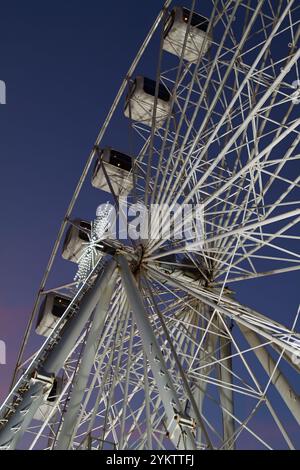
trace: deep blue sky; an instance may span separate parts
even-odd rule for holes
[[[16,353],[32,303],[61,220],[97,134],[125,74],[162,4],[160,0],[145,3],[136,0],[111,2],[68,0],[60,1],[15,0],[1,3],[0,28],[0,79],[7,83],[7,104],[0,106],[0,196],[1,218],[0,245],[1,254],[0,313],[1,317],[0,336],[7,344],[7,366],[0,366],[1,381],[0,401],[7,386],[7,378],[15,361]]]
[[[0,80],[5,80],[7,87],[7,104],[0,107],[0,196],[1,218],[0,243],[1,256],[0,273],[0,339],[5,340],[7,345],[7,366],[0,365],[0,402],[4,397],[15,362],[18,347],[33,303],[34,297],[47,261],[62,218],[96,136],[125,74],[138,49],[163,3],[161,0],[141,1],[136,0],[108,2],[89,0],[40,1],[34,0],[20,1],[1,1],[0,30]],[[286,275],[283,285],[277,281],[260,281],[260,290],[254,281],[250,281],[240,289],[241,299],[249,299],[251,305],[268,315],[274,306],[275,316],[286,318],[289,325],[296,308],[294,276]],[[104,145],[124,140],[124,128],[117,125],[104,139]],[[145,56],[145,74],[155,75],[157,57],[150,53]],[[96,205],[92,205],[88,217],[93,216]]]

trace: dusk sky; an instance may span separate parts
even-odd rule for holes
[[[0,196],[1,218],[0,245],[1,254],[0,277],[0,339],[6,342],[6,365],[0,365],[0,403],[7,393],[22,336],[31,311],[35,296],[61,222],[88,155],[120,84],[162,4],[162,0],[105,2],[94,0],[66,0],[62,1],[13,0],[0,3],[0,80],[6,81],[7,103],[0,106]],[[239,300],[265,314],[290,325],[297,311],[299,284],[296,274],[292,273],[276,278],[248,282],[238,288]],[[98,191],[85,189],[77,214],[91,220],[98,203],[105,201]],[[103,145],[123,146],[127,140],[126,129],[116,122],[104,138]],[[155,41],[145,57],[144,67],[148,75],[154,77],[156,68]]]
[[[2,2],[0,21],[0,79],[6,82],[8,104],[0,106],[0,149],[1,167],[0,178],[2,229],[0,234],[1,257],[0,313],[1,317],[0,338],[7,343],[7,365],[0,365],[1,388],[0,401],[4,398],[16,358],[17,349],[20,343],[33,301],[60,224],[85,162],[116,93],[129,66],[163,3],[159,0],[149,2],[146,9],[144,3],[138,1],[107,3],[91,0],[84,2],[79,0],[42,2],[36,0],[20,1]],[[95,212],[96,204],[91,207],[91,215]],[[156,56],[153,62],[153,71],[156,63]],[[99,192],[95,191],[100,203]],[[110,142],[105,138],[106,145]]]

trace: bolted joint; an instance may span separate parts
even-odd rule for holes
[[[174,419],[176,423],[182,427],[189,428],[187,429],[195,430],[196,428],[196,421],[192,418],[187,416],[183,416],[178,413],[177,412],[174,416]]]

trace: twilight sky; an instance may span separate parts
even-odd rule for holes
[[[0,195],[1,220],[0,241],[1,258],[0,271],[0,339],[7,343],[7,365],[0,365],[0,402],[4,398],[16,359],[17,352],[37,289],[63,216],[94,140],[127,70],[163,2],[159,0],[143,1],[138,0],[107,2],[92,0],[26,0],[1,1],[0,22],[0,79],[7,83],[7,104],[0,106]],[[251,281],[239,288],[239,299],[269,316],[271,309],[275,319],[283,318],[289,324],[296,312],[298,296],[295,292],[295,275],[286,274],[284,278]],[[87,195],[79,207],[81,216],[93,217],[97,197],[93,196]],[[106,135],[103,143],[122,142],[126,139],[124,127],[116,123],[113,131]],[[145,69],[150,76],[155,74],[157,58],[149,53],[145,58]],[[91,196],[94,202],[89,205]]]
[[[72,0],[60,1],[15,0],[2,3],[0,21],[0,80],[6,81],[7,93],[7,104],[0,106],[0,205],[2,218],[0,236],[1,263],[0,308],[0,338],[6,342],[7,352],[7,366],[0,365],[0,401],[3,397],[16,357],[17,347],[20,342],[33,300],[61,221],[94,140],[125,74],[162,4],[160,0],[149,1],[146,9],[144,3],[134,0],[127,2],[108,2]],[[96,206],[91,207],[92,215]]]

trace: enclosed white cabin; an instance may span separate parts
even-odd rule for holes
[[[190,16],[192,12],[186,8],[177,6],[171,12],[165,23],[164,30],[164,35],[163,50],[181,57]],[[192,13],[189,32],[186,41],[183,58],[190,63],[195,63],[198,59],[206,54],[211,45],[212,41],[211,35],[207,32],[209,23],[208,19],[196,13]]]
[[[79,219],[74,219],[71,224],[67,231],[63,245],[62,253],[62,257],[67,260],[78,264],[81,257],[89,242],[89,234],[91,231],[91,225],[89,222]],[[109,232],[107,232],[107,240],[103,240],[97,245],[96,249],[105,254],[114,254],[116,249],[112,247],[109,242]]]
[[[59,378],[55,378],[53,384],[53,385],[47,397],[47,398],[44,399],[42,403],[37,410],[34,415],[34,419],[43,422],[48,418],[56,404],[60,395],[62,391],[62,380]]]
[[[89,241],[89,234],[91,229],[91,225],[90,223],[80,219],[75,219],[69,227],[66,234],[63,246],[62,257],[67,260],[77,263],[79,262],[79,260]]]
[[[95,164],[92,179],[92,186],[107,192],[111,192],[111,189],[107,181],[102,165],[104,166],[106,172],[113,190],[117,197],[121,194],[126,197],[133,188],[132,165],[132,158],[129,156],[108,147],[102,150]]]
[[[155,96],[156,82],[153,80],[146,77],[137,76],[133,83],[131,84],[129,92],[127,96],[124,111],[125,116],[131,119],[142,123],[148,126],[152,127],[152,119],[155,100]],[[158,94],[156,112],[155,127],[157,128],[162,127],[170,111],[171,103],[171,96],[167,88],[161,83],[158,85]]]
[[[46,294],[40,307],[35,330],[37,334],[48,337],[52,332],[59,320],[62,316],[69,305],[71,301],[69,297],[53,292],[49,292],[51,293]]]

